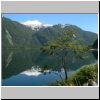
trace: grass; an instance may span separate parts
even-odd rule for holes
[[[87,65],[83,66],[78,70],[71,76],[66,80],[61,81],[57,81],[57,82],[50,84],[53,86],[82,86],[90,80],[95,81],[97,84],[98,82],[98,64],[93,64],[91,65]]]

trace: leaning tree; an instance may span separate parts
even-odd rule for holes
[[[87,52],[88,50],[88,46],[82,45],[80,43],[81,39],[77,34],[75,30],[76,29],[72,29],[70,30],[61,30],[61,34],[62,34],[61,36],[56,38],[56,39],[48,41],[42,48],[41,46],[41,51],[48,54],[48,55],[53,56],[57,56],[55,57],[59,60],[60,64],[59,66],[64,69],[65,74],[65,78],[67,81],[68,75],[67,76],[68,66],[66,65],[68,57],[69,56],[67,56],[70,50],[72,52],[79,56],[80,52],[83,53]]]

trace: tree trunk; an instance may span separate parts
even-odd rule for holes
[[[62,66],[64,69],[65,75],[65,79],[66,81],[68,77],[67,72],[67,68],[65,67],[66,65],[66,55],[65,55],[63,56],[62,57]]]
[[[65,76],[65,80],[69,79],[68,78],[67,72],[67,68],[65,66],[64,68]]]
[[[68,77],[67,72],[66,61],[67,52],[65,51],[64,55],[65,53],[64,58],[64,67],[65,75],[65,79],[66,81]]]

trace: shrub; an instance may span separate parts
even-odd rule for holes
[[[93,64],[95,65],[87,65],[83,66],[78,70],[71,76],[69,77],[67,81],[66,80],[62,81],[59,81],[51,85],[53,85],[66,86],[64,85],[69,86],[81,86],[86,83],[89,82],[87,81],[91,79],[96,82],[98,81],[98,64]]]

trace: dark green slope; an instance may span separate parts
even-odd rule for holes
[[[34,32],[34,31],[30,29],[30,28],[23,25],[19,23],[3,17],[2,20],[2,46],[5,47],[29,47],[30,46],[30,42],[32,35]]]
[[[93,44],[93,48],[98,49],[98,38]]]
[[[67,26],[62,29],[60,23],[59,25],[55,25],[52,27],[45,28],[41,28],[39,31],[35,32],[35,33],[32,38],[33,45],[34,43],[38,44],[42,45],[40,44],[44,45],[48,40],[52,40],[58,37],[64,35],[60,32],[63,30],[72,30],[70,29],[75,28],[76,32],[76,33],[78,36],[79,37],[76,36],[76,38],[79,38],[80,37],[82,45],[83,44],[93,44],[93,43],[97,38],[97,34],[92,32],[85,31],[76,26],[73,25]]]
[[[56,39],[58,37],[62,35],[58,30],[60,30],[58,29],[60,28],[56,29],[53,27],[50,27],[46,28],[41,28],[39,31],[35,32],[35,33],[32,37],[32,44],[35,44],[33,43],[38,44],[41,46],[41,45],[45,45],[46,42],[50,40]]]
[[[66,25],[63,29],[61,24],[55,25],[52,27],[42,28],[37,31],[32,30],[32,29],[21,24],[17,22],[11,20],[7,18],[2,17],[2,46],[6,48],[8,47],[12,47],[16,48],[21,47],[27,48],[25,47],[36,48],[37,48],[43,45],[49,40],[56,39],[58,37],[64,35],[60,32],[63,30],[72,30],[70,29],[74,28],[76,29],[76,33],[79,35],[82,40],[82,44],[93,44],[93,43],[97,38],[97,34],[96,34],[92,32],[85,31],[76,26],[72,25]]]
[[[94,52],[93,53],[96,59],[98,59],[98,49],[97,51],[98,47],[98,38],[93,44],[92,48],[97,50],[92,51]]]

